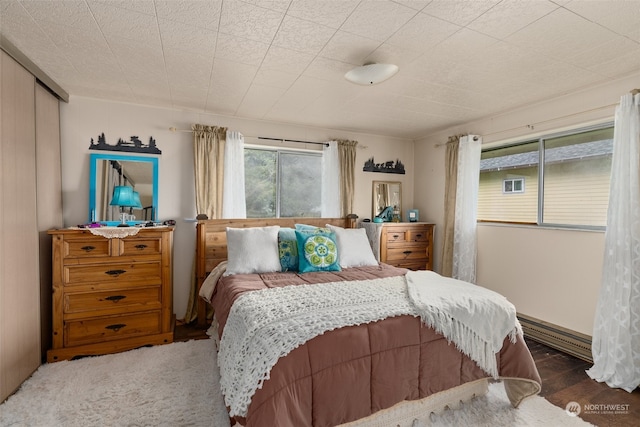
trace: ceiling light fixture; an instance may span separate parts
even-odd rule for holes
[[[389,64],[369,63],[351,70],[344,75],[346,79],[353,83],[363,85],[371,85],[380,83],[388,79],[397,73],[399,68],[393,64]]]

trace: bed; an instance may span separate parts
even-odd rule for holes
[[[236,236],[242,228],[251,233],[268,230],[272,239],[274,227],[295,229],[297,223],[311,228],[304,232],[317,233],[311,229],[329,224],[342,240],[336,241],[343,254],[357,252],[345,238],[353,224],[344,219],[295,218],[261,220],[203,220],[197,224],[197,282],[204,300],[198,313],[205,317],[207,303],[214,308],[213,328],[219,340],[219,359],[222,387],[232,422],[243,426],[413,426],[415,420],[428,420],[430,414],[486,393],[488,381],[502,380],[511,405],[517,407],[526,397],[540,393],[541,381],[532,358],[518,328],[509,329],[490,352],[468,337],[451,340],[461,326],[445,328],[433,323],[436,316],[428,311],[418,311],[421,294],[414,290],[413,301],[405,302],[412,289],[428,290],[429,296],[458,285],[431,272],[412,272],[376,262],[332,270],[300,273],[295,271],[245,272],[239,266]],[[490,314],[488,323],[471,320],[489,329],[500,323],[498,315]],[[438,280],[435,288],[423,287],[422,279]],[[259,325],[259,333],[248,332],[251,325]],[[264,313],[257,313],[263,307],[271,307]],[[342,314],[349,319],[343,325]],[[469,293],[463,286],[461,293]]]

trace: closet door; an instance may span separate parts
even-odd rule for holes
[[[39,247],[37,230],[35,116],[35,78],[4,52],[0,52],[0,162],[0,402],[13,392],[41,363],[40,339],[40,322]]]
[[[52,237],[46,232],[50,229],[63,227],[62,199],[59,100],[40,84],[36,84],[35,93],[36,145],[37,212],[37,230],[39,234],[40,292],[41,342],[42,361],[46,360],[46,352],[52,344]]]

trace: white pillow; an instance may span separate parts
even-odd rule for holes
[[[240,274],[263,273],[281,271],[281,267],[278,252],[278,236],[279,226],[270,226],[266,227],[242,228],[226,228],[228,260],[227,269],[223,276],[235,274]]]
[[[327,224],[325,225],[335,233],[338,246],[339,259],[339,263],[342,268],[356,267],[361,266],[377,266],[378,263],[372,251],[365,229],[361,228],[351,229],[347,229]]]

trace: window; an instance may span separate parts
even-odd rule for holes
[[[537,141],[526,141],[519,144],[487,150],[483,150],[481,157],[478,208],[478,219],[489,221],[531,223],[536,223],[537,219],[539,145]],[[511,180],[516,176],[520,179],[528,181],[527,191],[515,193],[505,191],[505,181]]]
[[[525,141],[507,146],[485,149],[481,155],[478,207],[478,220],[485,221],[524,223],[592,228],[606,227],[611,161],[613,146],[613,127],[608,125],[603,127],[584,129],[568,133],[544,136],[538,139]]]
[[[322,156],[320,152],[316,153],[250,148],[245,148],[245,183],[247,218],[290,217],[321,217],[321,176]]]
[[[524,192],[524,178],[514,178],[510,179],[503,179],[503,193],[520,193]]]

